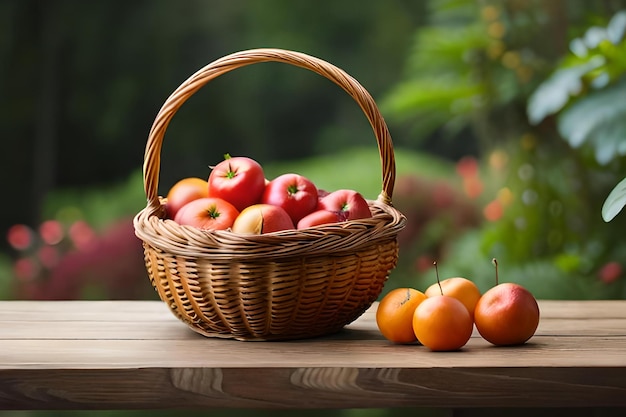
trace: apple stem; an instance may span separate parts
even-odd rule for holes
[[[438,267],[438,265],[436,261],[434,261],[433,264],[435,268],[436,273],[436,277],[437,281],[440,291],[440,292],[442,296],[444,295],[443,292],[439,276]]]
[[[227,154],[224,154],[224,158],[225,160],[230,159],[232,158],[230,154],[229,153],[225,153]],[[212,171],[214,169],[216,165],[209,165],[209,167]]]
[[[231,179],[238,175],[237,174],[233,169],[230,163],[228,163],[228,170],[226,174],[226,178]]]
[[[492,261],[495,267],[495,273],[496,287],[499,283],[498,268],[498,262],[496,258],[493,258]]]

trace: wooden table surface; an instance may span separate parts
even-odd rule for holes
[[[206,338],[195,333],[175,318],[161,301],[72,301],[62,302],[0,301],[0,409],[149,409],[172,408],[354,408],[443,407],[451,409],[538,407],[626,407],[626,305],[625,301],[540,301],[541,320],[537,333],[525,346],[504,348],[492,347],[476,333],[460,352],[434,353],[419,345],[393,345],[381,337],[374,321],[375,305],[358,320],[339,333],[328,337],[285,342],[246,342]]]

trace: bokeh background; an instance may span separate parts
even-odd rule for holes
[[[494,283],[493,257],[498,257],[501,280],[522,283],[540,298],[565,299],[626,298],[626,215],[620,213],[608,223],[600,215],[607,196],[626,174],[626,0],[424,0],[291,2],[287,0],[239,1],[153,1],[0,0],[0,175],[4,197],[0,209],[0,299],[156,299],[146,275],[139,243],[133,233],[131,218],[145,206],[141,169],[148,131],[164,99],[193,72],[221,56],[248,48],[275,47],[296,50],[323,58],[350,73],[375,97],[393,136],[398,172],[393,202],[408,218],[408,227],[402,233],[399,263],[385,290],[408,285],[423,290],[435,280],[432,262],[437,260],[442,276],[466,276],[485,290]],[[291,170],[309,177],[322,188],[354,188],[373,199],[381,189],[380,165],[373,134],[358,106],[335,85],[312,73],[283,64],[267,63],[239,69],[214,80],[186,102],[167,129],[161,161],[160,194],[186,175],[205,177],[224,154],[252,156],[264,165],[268,178]],[[388,415],[392,410],[377,410],[368,415]]]

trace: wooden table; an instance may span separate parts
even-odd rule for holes
[[[150,409],[173,408],[252,408],[265,409],[433,407],[461,411],[463,415],[478,410],[498,408],[579,408],[588,412],[591,407],[626,415],[626,305],[625,301],[540,301],[542,317],[537,334],[523,347],[495,348],[475,334],[465,348],[457,352],[434,353],[419,345],[394,345],[381,338],[374,321],[375,305],[358,320],[336,335],[314,339],[285,342],[245,342],[205,338],[193,332],[172,316],[161,301],[76,301],[60,302],[0,301],[0,409]]]

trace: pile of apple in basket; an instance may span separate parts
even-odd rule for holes
[[[235,233],[250,234],[262,234],[293,229],[302,229],[314,226],[372,217],[368,203],[361,194],[354,190],[344,189],[329,192],[319,189],[310,179],[295,173],[285,173],[271,180],[266,179],[262,166],[255,160],[244,156],[232,157],[225,155],[225,159],[213,167],[207,180],[194,177],[185,178],[177,182],[168,192],[165,206],[167,217],[181,225],[187,225],[206,230],[230,230]]]

